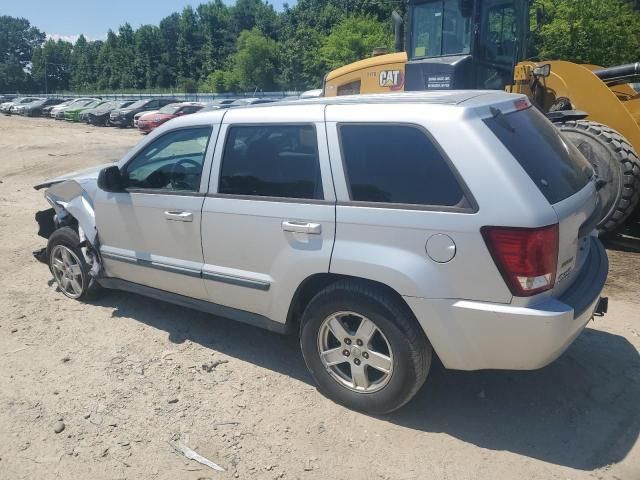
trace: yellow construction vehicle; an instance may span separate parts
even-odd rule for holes
[[[323,92],[324,96],[405,91],[455,89],[504,89],[509,92],[526,94],[535,106],[544,112],[592,163],[598,177],[598,186],[602,202],[601,220],[598,226],[601,233],[609,233],[618,229],[636,208],[640,199],[640,110],[640,95],[628,83],[640,80],[640,63],[604,68],[594,65],[582,65],[564,61],[527,61],[530,33],[531,0],[409,0],[407,9],[406,36],[402,31],[406,22],[394,13],[396,29],[396,53],[380,54],[334,70],[325,77]],[[536,10],[539,20],[542,11]]]

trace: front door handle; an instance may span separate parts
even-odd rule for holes
[[[164,214],[166,220],[170,221],[193,222],[193,213],[186,211],[165,211]]]
[[[284,231],[297,233],[314,234],[316,235],[321,234],[322,231],[321,224],[302,221],[286,221],[286,220],[282,222],[282,228]]]

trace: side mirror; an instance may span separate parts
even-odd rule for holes
[[[536,77],[542,77],[546,78],[550,76],[551,70],[551,65],[549,64],[543,64],[545,65],[536,66],[533,70],[533,75]]]
[[[126,185],[125,179],[117,165],[104,168],[100,172],[97,181],[97,186],[102,190],[108,192],[116,193],[125,191]]]

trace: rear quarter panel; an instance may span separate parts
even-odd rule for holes
[[[513,298],[495,264],[480,233],[480,227],[487,225],[535,227],[558,222],[554,211],[509,153],[484,125],[476,112],[452,105],[396,105],[383,108],[379,105],[331,105],[327,107],[327,125],[332,167],[338,200],[336,238],[330,272],[359,276],[386,284],[404,296],[437,299],[466,299],[509,304]],[[469,214],[424,209],[399,208],[381,208],[374,205],[350,205],[339,143],[338,124],[350,122],[397,123],[419,125],[428,131],[451,161],[477,204],[477,210]],[[434,234],[446,234],[456,243],[456,256],[448,263],[437,263],[428,256],[425,249],[427,241]],[[403,155],[400,147],[397,155]]]

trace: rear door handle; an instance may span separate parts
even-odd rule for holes
[[[164,214],[166,220],[170,221],[193,222],[193,213],[186,211],[165,211]]]
[[[321,234],[322,231],[321,224],[302,221],[286,221],[286,220],[282,222],[282,228],[284,231],[297,233],[314,234],[316,235]]]

